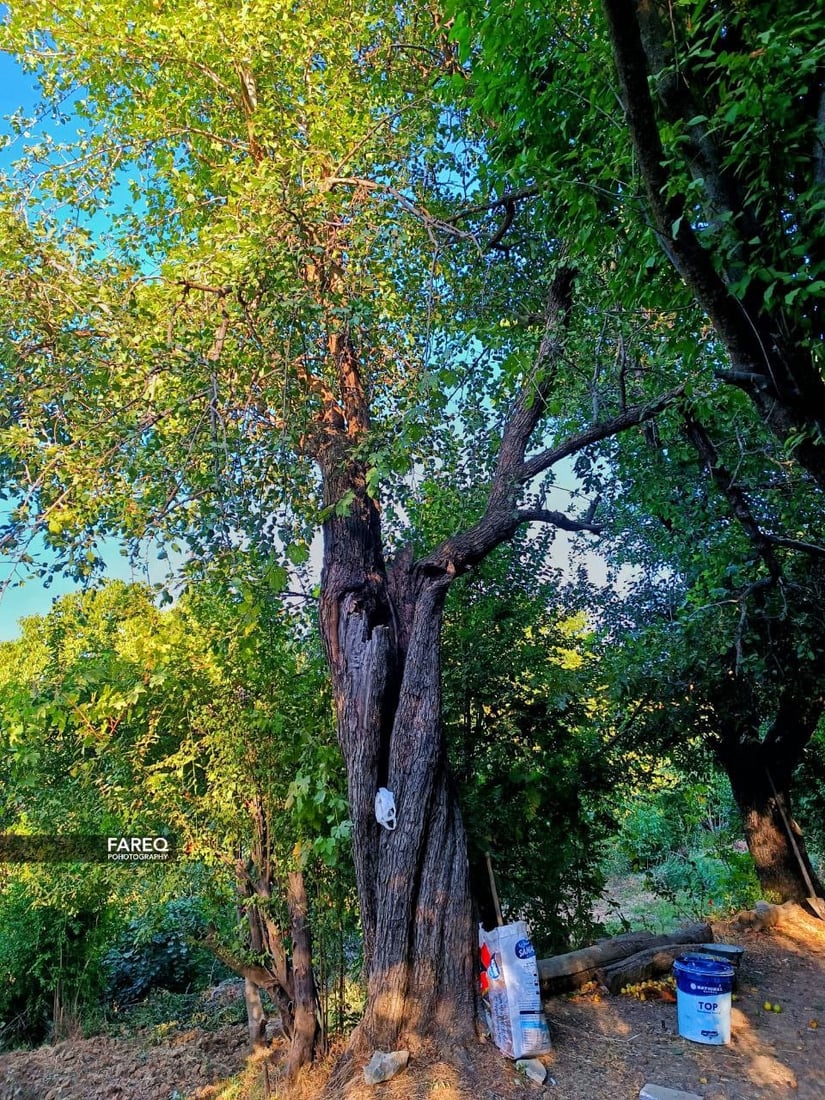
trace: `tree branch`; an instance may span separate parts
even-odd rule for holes
[[[762,558],[773,579],[777,580],[781,574],[781,568],[771,545],[771,541],[762,531],[751,509],[745,493],[734,477],[721,462],[717,450],[705,428],[690,411],[684,409],[683,414],[687,437],[698,453],[701,462],[717,487],[727,501],[733,514],[749,540]]]
[[[506,207],[524,199],[537,196],[541,193],[541,187],[534,185],[519,190],[506,193],[500,197],[485,203],[465,208],[449,218],[444,220],[448,223],[453,223],[476,214],[489,212],[504,206]]]
[[[264,967],[257,964],[247,964],[234,955],[219,942],[217,932],[214,927],[209,927],[203,940],[213,954],[231,970],[240,976],[251,981],[260,988],[271,990],[278,985],[277,979]]]
[[[611,437],[648,420],[657,415],[681,396],[685,387],[680,386],[661,395],[645,405],[633,406],[607,421],[593,425],[574,436],[561,445],[544,451],[526,460],[519,471],[519,481],[524,483],[528,482],[563,459],[579,452],[592,444]]]
[[[825,547],[795,539],[772,535],[766,535],[764,536],[771,544],[794,550],[816,557],[825,557]]]
[[[491,239],[487,243],[485,247],[485,251],[490,251],[499,248],[504,237],[515,219],[516,207],[514,202],[511,200],[505,204],[505,211],[503,220]]]
[[[556,511],[544,509],[521,509],[516,514],[516,518],[519,524],[530,522],[541,522],[551,524],[561,529],[572,532],[588,532],[599,535],[603,529],[602,525],[593,523],[586,518],[581,520],[574,520],[562,513]]]
[[[566,326],[571,306],[575,270],[563,267],[555,277],[548,296],[545,331],[530,376],[522,386],[505,425],[497,463],[484,514],[473,526],[445,540],[430,554],[415,565],[423,573],[453,577],[467,570],[482,560],[497,546],[511,538],[522,524],[531,521],[551,523],[565,530],[599,532],[593,521],[595,502],[580,521],[546,509],[521,508],[519,498],[523,485],[564,457],[654,416],[684,392],[682,386],[646,405],[627,410],[610,421],[585,430],[564,444],[525,461],[525,452],[534,431],[546,412],[547,401],[554,379],[553,368],[561,355],[561,336]]]

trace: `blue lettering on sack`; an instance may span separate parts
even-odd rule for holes
[[[514,949],[516,956],[520,959],[525,959],[535,957],[535,950],[529,939],[520,939],[515,945]]]

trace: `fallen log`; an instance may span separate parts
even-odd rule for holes
[[[627,985],[635,984],[650,979],[654,979],[670,972],[674,961],[677,957],[688,952],[702,952],[703,942],[680,944],[663,947],[653,947],[611,964],[598,971],[595,979],[612,994],[617,994]]]
[[[598,971],[615,962],[646,950],[671,945],[679,945],[712,942],[713,937],[710,924],[697,924],[666,934],[659,935],[637,931],[623,934],[576,951],[539,960],[538,967],[542,996],[549,996],[574,990],[596,978]]]

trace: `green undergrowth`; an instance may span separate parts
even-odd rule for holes
[[[142,1002],[114,1012],[110,1010],[90,1015],[85,1022],[85,1034],[106,1034],[121,1038],[138,1037],[153,1044],[162,1042],[171,1035],[194,1028],[211,1031],[227,1026],[246,1023],[246,1011],[243,996],[227,1001],[212,996],[212,991],[192,992],[175,992],[159,990],[152,993]]]
[[[628,801],[618,832],[607,849],[603,867],[608,882],[602,906],[605,928],[609,934],[640,927],[662,932],[686,920],[723,918],[738,910],[752,906],[761,895],[751,857],[744,846],[742,828],[726,778],[714,775],[690,782],[673,774],[664,773],[644,792]]]

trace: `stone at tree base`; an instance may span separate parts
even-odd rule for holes
[[[702,1100],[702,1097],[695,1093],[678,1090],[655,1084],[647,1083],[643,1087],[639,1095],[639,1100]]]
[[[388,1052],[376,1050],[369,1062],[364,1068],[363,1072],[365,1081],[370,1086],[390,1079],[401,1070],[407,1066],[410,1055],[409,1050],[403,1050]]]
[[[547,1076],[547,1071],[545,1066],[537,1059],[520,1059],[515,1062],[516,1067],[528,1077],[532,1081],[538,1084],[544,1084]]]

